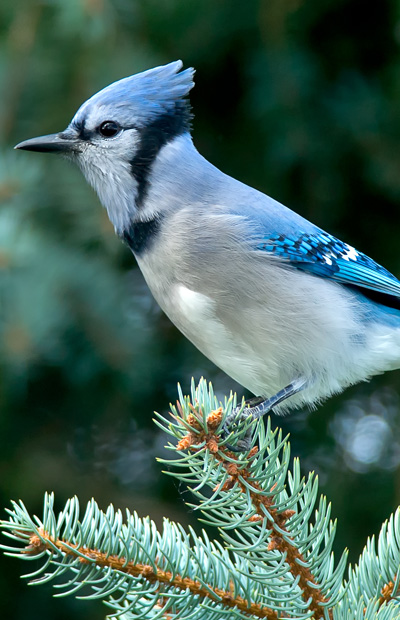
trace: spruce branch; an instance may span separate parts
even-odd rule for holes
[[[277,619],[277,614],[271,610],[258,604],[250,604],[239,596],[234,597],[231,591],[218,588],[203,587],[199,581],[178,574],[174,574],[169,570],[165,570],[156,563],[146,564],[130,561],[117,555],[111,555],[94,548],[80,547],[76,544],[67,543],[59,539],[53,539],[43,528],[39,528],[38,533],[30,536],[28,546],[24,548],[23,553],[32,556],[38,555],[45,551],[52,553],[55,548],[63,555],[71,556],[83,564],[92,564],[102,569],[107,568],[134,577],[140,577],[146,582],[157,585],[157,591],[162,592],[163,585],[185,591],[204,599],[209,599],[216,602],[222,601],[224,606],[238,609],[257,618]],[[162,600],[166,601],[165,595]]]
[[[315,514],[315,523],[310,527],[309,519],[317,497],[317,482],[311,473],[307,481],[301,479],[298,460],[294,464],[293,473],[288,473],[290,452],[287,438],[283,439],[281,432],[272,431],[270,421],[265,433],[260,426],[253,438],[253,447],[245,457],[229,451],[226,445],[232,438],[221,441],[219,434],[225,418],[235,405],[232,398],[225,403],[224,411],[219,405],[210,387],[208,391],[204,381],[197,388],[192,384],[192,400],[196,406],[180,394],[180,401],[171,411],[174,421],[166,430],[179,441],[176,448],[170,443],[171,449],[196,451],[200,458],[184,459],[185,468],[194,473],[193,479],[202,482],[191,490],[200,502],[192,508],[200,508],[207,522],[219,527],[225,542],[247,559],[252,571],[255,566],[271,566],[284,557],[285,570],[292,580],[293,590],[301,592],[303,603],[317,620],[325,616],[324,608],[331,608],[340,590],[346,558],[345,552],[336,569],[331,551],[336,526],[329,521],[330,508],[323,497]],[[173,475],[187,482],[190,480],[186,471],[183,475],[175,471]],[[205,471],[204,449],[210,454],[208,471]],[[225,470],[224,481],[218,484],[219,466]],[[181,462],[177,459],[166,462],[179,469]],[[199,403],[205,403],[210,414],[206,415]],[[206,493],[207,486],[213,493],[210,500]],[[286,491],[286,479],[288,479],[290,491]],[[254,445],[258,437],[260,450]],[[162,418],[158,422],[163,426]],[[227,534],[233,530],[234,535]]]
[[[41,563],[28,577],[34,585],[54,580],[60,596],[73,593],[82,598],[101,598],[111,610],[111,616],[132,619],[204,620],[264,618],[269,619],[393,620],[400,617],[400,509],[384,524],[376,546],[373,538],[369,540],[357,566],[350,569],[347,581],[343,580],[346,552],[335,566],[332,548],[336,526],[330,519],[330,508],[323,497],[318,498],[317,479],[311,474],[306,478],[302,477],[297,459],[290,467],[290,450],[288,440],[268,422],[266,428],[258,424],[250,452],[239,455],[230,451],[228,445],[234,442],[251,422],[239,426],[230,437],[220,439],[225,418],[237,404],[233,396],[219,404],[211,387],[203,379],[196,388],[193,384],[191,398],[184,397],[179,389],[179,402],[171,408],[172,422],[157,415],[156,423],[170,435],[169,449],[174,452],[174,458],[162,461],[170,468],[167,473],[186,483],[195,499],[189,506],[201,513],[201,520],[219,527],[220,540],[210,541],[206,533],[196,534],[190,527],[188,533],[178,524],[165,519],[161,530],[149,519],[127,511],[125,517],[111,506],[103,513],[92,499],[82,516],[77,497],[69,500],[63,510],[56,515],[53,495],[45,495],[43,518],[31,517],[22,502],[14,502],[8,520],[1,521],[1,528],[12,543],[1,546],[7,554]]]
[[[232,610],[232,618],[264,618],[278,620],[278,614],[264,604],[264,598],[260,587],[254,588],[248,580],[242,578],[243,560],[231,557],[221,545],[209,541],[205,533],[200,538],[191,529],[190,536],[178,525],[165,520],[163,532],[158,532],[154,523],[148,518],[142,519],[126,510],[125,524],[120,511],[115,512],[112,506],[104,514],[93,499],[88,505],[80,522],[78,498],[71,498],[57,518],[54,512],[54,495],[46,495],[43,522],[37,518],[31,519],[23,503],[13,503],[13,510],[9,510],[10,520],[1,524],[6,533],[16,544],[23,544],[22,548],[1,546],[7,554],[29,559],[47,557],[47,561],[36,571],[26,576],[35,584],[51,581],[70,571],[75,575],[63,584],[54,586],[67,588],[63,595],[77,592],[90,585],[92,592],[79,598],[109,598],[107,603],[117,614],[130,612],[134,618],[153,618],[152,612],[157,609],[178,618],[194,617],[207,618],[215,617],[215,611]],[[111,597],[117,592],[122,594],[117,600]],[[245,598],[251,592],[252,599]]]

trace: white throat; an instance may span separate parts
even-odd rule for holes
[[[77,162],[89,184],[95,189],[103,206],[107,209],[108,216],[117,233],[120,234],[129,227],[130,222],[134,219],[137,210],[135,203],[138,184],[132,175],[129,161],[109,151],[105,152],[88,146],[83,153],[76,158]]]

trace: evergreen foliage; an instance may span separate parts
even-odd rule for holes
[[[237,440],[248,423],[240,424],[230,436],[222,439],[220,435],[225,418],[237,404],[233,395],[221,405],[203,378],[197,387],[192,385],[191,399],[179,393],[179,401],[171,409],[172,423],[157,414],[157,423],[171,438],[167,448],[176,453],[172,459],[165,459],[170,474],[188,486],[194,498],[189,506],[200,513],[202,521],[219,529],[220,538],[211,542],[205,531],[198,535],[192,528],[187,531],[179,524],[166,519],[160,531],[151,520],[126,511],[125,515],[111,505],[103,513],[92,498],[82,517],[77,497],[70,499],[62,511],[55,513],[53,495],[46,495],[42,520],[30,516],[22,501],[14,502],[7,521],[1,521],[3,531],[13,543],[1,546],[7,553],[36,563],[34,571],[26,575],[34,585],[55,580],[60,597],[71,593],[86,599],[101,598],[111,610],[111,616],[125,619],[206,620],[260,618],[269,619],[393,620],[400,618],[400,572],[400,508],[382,527],[376,550],[374,539],[369,540],[357,566],[350,568],[347,580],[343,580],[347,552],[336,563],[332,549],[336,527],[330,518],[330,507],[323,496],[318,497],[318,484],[314,474],[302,478],[298,459],[290,466],[290,445],[280,431],[253,422],[253,444],[249,452],[239,455],[230,451],[226,445]]]

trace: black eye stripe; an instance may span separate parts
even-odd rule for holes
[[[122,126],[116,121],[112,121],[110,120],[104,121],[92,129],[87,128],[84,120],[80,120],[72,122],[72,126],[74,130],[78,135],[80,139],[89,142],[94,138],[95,138],[96,134],[106,138],[110,138],[117,135],[119,133],[124,130],[129,130],[131,129],[138,130],[140,129],[137,125],[133,124],[129,124]],[[112,124],[114,128],[119,128],[113,135],[103,135],[102,130],[103,126],[108,123]]]

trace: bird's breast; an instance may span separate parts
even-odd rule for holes
[[[250,344],[237,333],[235,335],[220,315],[218,301],[211,296],[199,291],[179,280],[168,268],[168,260],[154,270],[154,262],[145,258],[138,258],[139,266],[154,297],[162,309],[181,332],[207,357],[234,379],[255,393],[265,392],[266,377],[265,360],[256,355]]]

